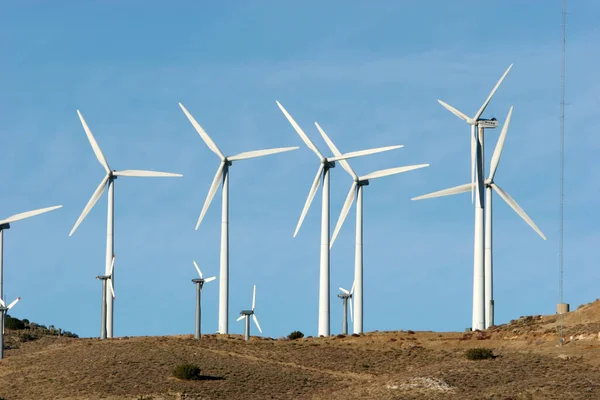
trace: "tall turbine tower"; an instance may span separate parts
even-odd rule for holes
[[[497,121],[481,119],[481,116],[487,107],[493,96],[512,67],[512,63],[498,81],[480,108],[474,116],[470,117],[452,106],[438,99],[441,105],[471,126],[471,184],[467,184],[473,198],[474,190],[476,194],[475,199],[474,258],[473,301],[472,326],[473,330],[485,328],[485,278],[485,261],[484,200],[485,192],[483,163],[484,159],[484,128],[493,128],[497,126]],[[412,199],[417,200],[423,196]]]
[[[114,253],[114,182],[119,176],[140,177],[181,177],[181,174],[140,170],[125,170],[121,171],[111,170],[100,148],[87,124],[79,110],[77,110],[78,115],[93,150],[98,160],[107,173],[94,192],[69,234],[71,237],[78,227],[86,217],[102,195],[108,186],[107,228],[105,270],[108,276]],[[107,313],[106,330],[108,339],[113,337],[113,300],[112,293],[106,292],[107,304]],[[114,271],[112,271],[110,280],[114,286]]]
[[[209,149],[215,153],[221,160],[211,186],[195,228],[198,229],[212,201],[220,183],[222,182],[222,210],[221,233],[220,272],[219,313],[219,328],[218,332],[222,334],[228,334],[228,327],[229,273],[229,181],[229,169],[234,161],[236,161],[270,155],[298,149],[298,147],[293,147],[277,148],[244,152],[233,156],[225,156],[219,149],[210,137],[183,105],[179,103],[180,107],[192,125],[201,137]]]
[[[355,308],[355,317],[353,320],[354,333],[359,334],[363,332],[363,187],[369,185],[370,180],[383,177],[397,174],[429,166],[429,164],[424,164],[393,168],[376,171],[366,175],[359,177],[354,171],[346,160],[340,160],[340,163],[345,171],[350,175],[353,181],[340,214],[331,240],[330,247],[332,247],[338,234],[353,203],[356,197],[357,204],[356,209],[355,263],[355,291],[352,297]],[[334,155],[338,156],[342,154],[317,122],[315,124],[321,135]]]
[[[196,304],[195,327],[195,339],[201,339],[201,294],[204,284],[212,281],[216,279],[216,276],[205,278],[204,277],[197,263],[193,260],[193,264],[195,267],[199,275],[199,278],[192,279],[192,281],[196,287]]]
[[[4,302],[3,281],[3,239],[4,231],[10,228],[10,224],[14,222],[28,218],[51,211],[62,207],[62,205],[39,209],[17,214],[0,221],[0,305],[1,315],[0,346],[0,359],[3,359],[4,341],[4,319],[5,313],[19,301],[19,298],[7,306]]]
[[[330,332],[330,241],[329,237],[330,231],[330,204],[329,195],[330,191],[329,178],[329,170],[335,167],[335,161],[339,161],[352,158],[381,152],[396,149],[402,147],[401,145],[392,146],[358,151],[327,158],[322,155],[313,143],[281,104],[277,100],[277,104],[285,116],[309,149],[313,151],[320,160],[320,165],[312,185],[294,234],[296,236],[302,224],[306,214],[318,189],[321,180],[323,181],[322,202],[321,225],[320,266],[319,305],[318,336],[329,336]]]

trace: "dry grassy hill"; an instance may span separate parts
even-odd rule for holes
[[[222,336],[208,335],[198,342],[190,336],[124,338],[104,341],[53,336],[46,336],[33,340],[20,341],[21,332],[6,332],[12,345],[5,360],[0,361],[0,396],[7,400],[64,399],[321,399],[600,399],[600,300],[565,315],[565,330],[568,340],[563,346],[557,346],[557,316],[524,317],[485,332],[449,333],[403,331],[391,332],[374,332],[356,337],[305,338],[292,341],[257,338],[245,342],[237,335]],[[172,377],[173,367],[185,363],[193,363],[201,367],[202,380],[186,381]],[[465,357],[465,350],[477,347],[493,348],[494,359],[470,360]]]

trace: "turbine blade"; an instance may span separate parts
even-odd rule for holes
[[[247,316],[244,315],[242,315],[235,320],[238,321],[239,321],[245,318]]]
[[[482,114],[485,110],[491,100],[491,99],[499,87],[502,82],[505,78],[510,70],[512,68],[513,64],[511,64],[498,81],[481,107],[475,115],[473,119],[475,120],[475,121],[479,119]]]
[[[112,276],[114,268],[115,260],[115,256],[114,253],[112,259],[111,264],[108,275],[111,276]]]
[[[292,117],[282,105],[277,100],[276,103],[280,109],[289,122],[293,127],[304,142],[307,146],[310,149],[314,152],[322,162],[325,158],[319,151],[312,141],[308,137]]]
[[[353,294],[354,292],[355,286],[355,282],[354,280],[351,288],[350,294]]]
[[[343,155],[324,131],[316,121],[315,123],[316,126],[324,140],[332,152],[336,157]],[[355,181],[358,177],[349,164],[345,159],[339,159],[340,163],[342,167]]]
[[[324,169],[324,165],[322,163],[318,170],[310,190],[299,220],[296,227],[293,237],[297,237],[296,236],[302,224],[304,219],[317,191],[320,184],[320,179]]]
[[[255,314],[252,314],[253,320],[258,329],[261,334],[262,334],[262,330],[260,326],[257,318]]]
[[[463,193],[468,192],[474,186],[471,184],[466,184],[458,186],[438,191],[428,194],[412,198],[411,200],[418,200],[427,199],[445,196]]]
[[[77,109],[77,113],[85,131],[87,137],[96,156],[98,160],[108,174],[111,171],[106,160],[90,129],[89,128],[80,111]]]
[[[256,285],[254,285],[253,290],[253,294],[252,307],[253,312],[255,308],[256,294]]]
[[[502,190],[499,186],[492,182],[491,186],[514,211],[533,229],[546,241],[546,237],[533,221],[517,203],[509,194]]]
[[[450,105],[441,100],[437,99],[438,103],[440,104],[449,111],[461,119],[468,122],[470,119],[467,115]]]
[[[200,215],[196,225],[195,230],[199,230],[198,229],[212,201],[220,183],[221,183],[221,179],[224,171],[225,166],[225,162],[221,162],[216,173],[212,182],[207,196]]]
[[[199,134],[205,143],[222,161],[225,160],[225,157],[215,143],[183,105],[180,101],[179,103],[180,107],[187,117],[195,129]]]
[[[204,281],[205,283],[213,281],[216,279],[216,276],[214,276],[212,277],[206,278]]]
[[[203,277],[203,275],[199,267],[195,261],[196,260],[193,260],[193,264],[195,267],[198,273],[200,278],[202,279]]]
[[[400,167],[391,168],[377,171],[371,173],[361,177],[360,178],[361,181],[365,180],[374,179],[401,173],[410,171],[426,167],[431,164],[418,164],[420,165],[415,165]]]
[[[161,172],[141,170],[125,170],[121,171],[115,171],[113,174],[117,176],[143,177],[182,177],[182,174],[175,173]]]
[[[348,153],[343,154],[339,156],[331,157],[327,158],[327,161],[339,161],[364,156],[378,153],[392,150],[404,147],[403,145],[394,145],[392,146],[388,146],[363,150],[356,151]]]
[[[17,221],[32,217],[41,214],[57,209],[62,207],[62,205],[57,205],[59,206],[54,206],[25,212],[13,215],[14,216],[9,217],[4,220],[0,221],[0,225]]]
[[[0,298],[0,305],[2,305],[2,307],[6,307],[6,305],[4,301]]]
[[[21,298],[19,297],[16,299],[5,308],[10,309],[16,304],[16,303],[20,301]]]
[[[101,182],[89,200],[81,214],[69,234],[71,237],[75,231],[99,199],[105,190],[106,184],[109,178],[109,175],[106,175]]]
[[[508,128],[510,124],[510,120],[513,112],[513,107],[511,106],[504,124],[496,146],[492,157],[490,169],[489,180],[493,182],[503,149],[507,133]]]
[[[353,298],[350,298],[349,301],[350,315],[352,323],[353,321]]]
[[[228,161],[234,161],[253,158],[269,155],[285,152],[298,149],[299,147],[296,146],[294,147],[274,148],[270,149],[250,151],[241,153],[234,156],[228,157]]]
[[[116,299],[116,294],[115,296],[114,288],[112,283],[112,279],[107,279],[107,282],[111,292],[113,299]]]
[[[339,287],[339,290],[346,294],[350,294],[351,293],[347,290],[341,287]]]
[[[330,249],[331,249],[337,237],[342,226],[353,203],[356,196],[356,191],[357,183],[353,182],[351,186],[345,201],[339,217],[335,227],[333,235],[330,242]]]

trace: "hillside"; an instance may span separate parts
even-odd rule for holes
[[[253,337],[247,344],[237,335],[222,336],[208,335],[198,342],[190,336],[122,338],[104,341],[56,336],[45,336],[35,340],[18,341],[19,332],[7,331],[8,342],[14,342],[18,348],[9,349],[5,360],[0,361],[0,396],[7,400],[38,399],[328,399],[600,399],[600,300],[581,307],[565,316],[565,331],[569,339],[564,346],[557,346],[556,315],[522,317],[508,324],[492,328],[487,332],[374,332],[356,337],[305,338],[292,341]],[[201,366],[202,380],[186,381],[172,377],[172,368],[185,362]],[[464,351],[475,347],[493,348],[495,359],[468,360]]]

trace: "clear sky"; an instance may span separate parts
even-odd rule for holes
[[[230,331],[242,334],[244,324],[234,322],[239,310],[250,306],[253,283],[257,285],[257,314],[266,336],[279,337],[297,329],[314,336],[317,330],[320,198],[316,198],[297,239],[292,235],[318,164],[277,108],[275,99],[286,107],[322,151],[329,153],[313,124],[317,120],[343,152],[400,143],[403,149],[350,161],[359,174],[401,165],[430,163],[431,167],[375,181],[364,191],[365,330],[462,330],[471,324],[473,256],[473,208],[468,194],[419,202],[410,201],[412,197],[470,181],[468,126],[435,102],[439,98],[472,115],[509,64],[515,65],[484,115],[504,121],[510,105],[516,107],[495,181],[514,197],[548,237],[546,243],[495,195],[494,221],[496,322],[503,323],[522,315],[554,313],[558,297],[559,134],[561,1],[387,1],[219,2],[112,1],[3,2],[0,6],[0,166],[3,171],[0,218],[31,209],[63,204],[63,209],[14,224],[4,237],[5,298],[23,297],[11,314],[45,324],[53,324],[85,336],[99,336],[101,284],[93,278],[104,271],[107,197],[103,197],[72,237],[67,235],[103,175],[75,112],[81,109],[112,169],[147,169],[183,173],[183,179],[119,178],[115,185],[115,230],[116,273],[115,336],[193,333],[195,290],[190,280],[196,276],[191,259],[196,259],[206,274],[219,274],[220,196],[216,197],[198,232],[194,227],[218,163],[176,104],[182,101],[226,155],[268,147],[301,146],[297,151],[233,164],[230,176]],[[594,0],[570,2],[568,20],[565,230],[565,300],[574,306],[598,298],[598,208],[600,80],[598,74],[600,5]],[[332,334],[340,331],[342,304],[335,296],[338,286],[350,287],[353,278],[355,217],[352,210],[331,253]],[[211,282],[203,290],[203,332],[212,333],[217,329],[218,282]],[[332,231],[351,181],[341,167],[332,170]],[[487,133],[486,169],[500,129]]]

